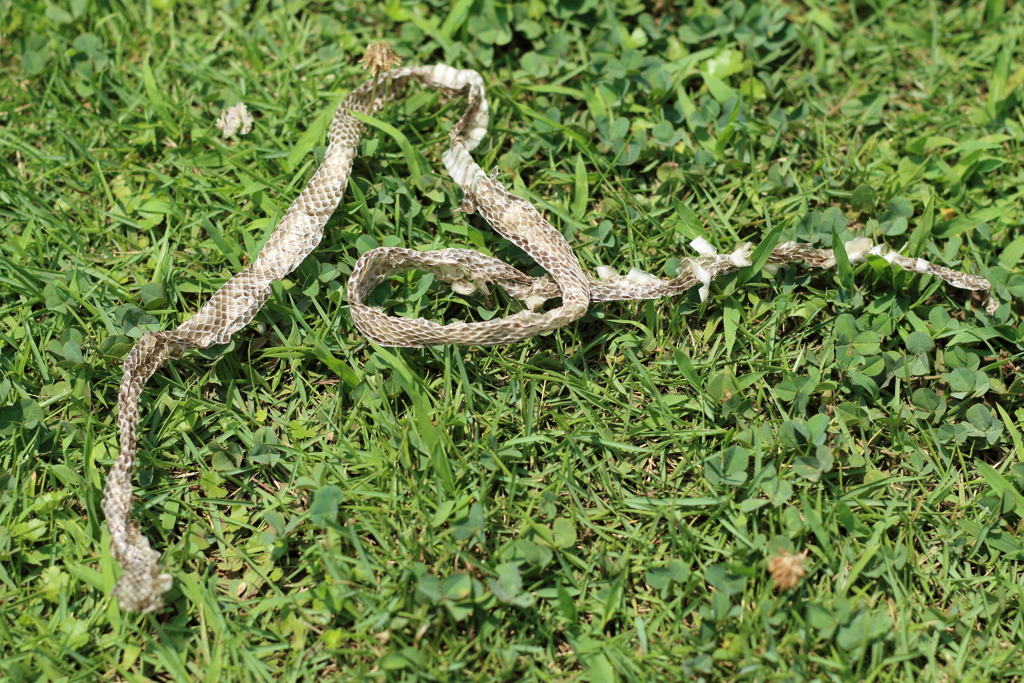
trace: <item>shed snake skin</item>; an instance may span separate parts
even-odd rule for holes
[[[102,504],[111,537],[111,552],[123,571],[113,591],[124,611],[152,612],[160,607],[173,579],[158,564],[159,556],[131,518],[133,473],[136,459],[139,398],[147,381],[165,361],[189,350],[227,343],[233,334],[249,324],[271,294],[271,284],[286,277],[319,245],[325,224],[341,201],[365,126],[351,112],[373,115],[389,100],[401,98],[412,82],[466,99],[466,110],[450,132],[450,147],[443,155],[444,166],[464,192],[463,212],[479,212],[497,233],[522,249],[551,276],[532,278],[503,262],[471,250],[449,248],[425,253],[403,248],[376,248],[359,257],[348,282],[348,299],[353,320],[362,334],[382,346],[411,347],[448,344],[491,345],[512,343],[568,325],[585,314],[591,302],[649,299],[675,295],[697,285],[704,300],[712,279],[751,264],[752,245],[746,244],[723,256],[701,238],[691,244],[700,256],[684,260],[676,276],[666,280],[635,269],[623,277],[608,267],[599,268],[597,279],[586,273],[565,238],[530,203],[509,193],[497,179],[484,173],[470,155],[486,134],[490,114],[480,73],[439,65],[395,69],[378,75],[389,87],[377,87],[373,78],[351,92],[339,105],[329,130],[329,144],[322,163],[250,265],[225,283],[195,315],[174,330],[144,333],[125,358],[118,399],[119,456],[109,472]],[[410,269],[426,270],[461,294],[495,284],[524,304],[524,309],[505,318],[480,322],[439,324],[427,320],[396,317],[362,303],[369,293],[390,276]],[[862,261],[871,252],[905,269],[938,276],[954,286],[971,290],[990,290],[987,280],[890,252],[862,237],[845,245],[850,262]],[[767,263],[777,265],[799,262],[825,268],[836,265],[833,251],[787,242],[775,247]],[[544,311],[544,302],[560,298],[560,304]]]

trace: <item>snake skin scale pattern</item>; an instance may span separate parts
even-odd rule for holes
[[[351,315],[360,332],[380,345],[407,347],[450,344],[491,345],[512,343],[568,325],[585,314],[591,302],[669,297],[699,285],[702,300],[707,297],[709,284],[716,277],[751,264],[749,243],[723,256],[703,239],[691,243],[700,256],[684,260],[676,277],[666,280],[635,269],[623,277],[607,267],[598,268],[598,279],[585,272],[567,241],[530,203],[509,193],[500,182],[484,173],[470,154],[486,134],[490,115],[481,74],[440,64],[397,69],[377,75],[389,87],[376,87],[373,78],[352,91],[339,105],[329,130],[329,145],[322,163],[250,265],[223,285],[195,315],[174,330],[144,333],[125,358],[118,399],[119,455],[108,475],[102,506],[110,532],[112,554],[123,570],[113,591],[124,611],[152,612],[160,607],[173,579],[159,566],[159,556],[132,520],[132,477],[136,459],[139,400],[146,382],[166,360],[188,351],[225,343],[252,320],[270,295],[272,283],[289,275],[319,245],[325,225],[343,196],[365,127],[351,112],[373,115],[390,100],[402,97],[412,81],[467,100],[465,112],[452,129],[450,147],[442,156],[445,167],[464,193],[463,212],[478,212],[498,233],[528,253],[551,277],[533,278],[492,257],[462,248],[423,252],[400,248],[378,248],[367,252],[356,262],[347,287]],[[390,276],[411,269],[426,270],[461,294],[496,284],[524,304],[524,309],[508,317],[483,322],[438,324],[427,320],[395,317],[362,303],[369,293]],[[935,275],[960,288],[983,291],[991,288],[986,280],[890,252],[861,237],[844,247],[851,262],[863,261],[867,253],[874,253],[905,269]],[[797,262],[828,269],[836,264],[833,251],[787,242],[774,247],[768,263],[776,266]],[[545,311],[543,303],[558,297],[562,305]],[[990,297],[988,309],[998,304]]]

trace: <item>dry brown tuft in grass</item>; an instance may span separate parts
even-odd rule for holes
[[[768,568],[774,582],[776,590],[783,591],[795,588],[807,572],[803,565],[809,553],[805,550],[794,555],[784,550],[777,555],[770,558],[768,562]]]
[[[358,63],[362,64],[364,69],[370,69],[374,76],[381,72],[386,72],[401,64],[402,59],[395,53],[387,42],[381,41],[375,41],[368,44],[365,54]]]

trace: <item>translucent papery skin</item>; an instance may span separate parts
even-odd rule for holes
[[[223,285],[194,316],[174,330],[145,333],[126,356],[118,399],[119,455],[108,476],[102,505],[110,532],[112,554],[124,571],[113,590],[123,610],[149,612],[158,609],[173,580],[159,565],[159,556],[131,519],[132,479],[136,458],[139,397],[147,381],[165,361],[189,350],[227,343],[233,334],[250,323],[270,295],[272,283],[290,274],[319,244],[326,223],[343,196],[365,127],[352,113],[375,114],[389,100],[402,98],[411,82],[466,98],[466,110],[451,131],[450,148],[442,155],[445,167],[464,192],[463,212],[479,212],[495,231],[528,253],[551,276],[534,279],[504,262],[468,249],[448,249],[426,252],[397,248],[379,248],[366,252],[356,263],[348,283],[349,307],[358,330],[368,338],[384,346],[411,347],[448,344],[491,345],[512,343],[568,325],[585,314],[590,302],[660,298],[698,286],[703,299],[713,278],[750,264],[751,245],[742,245],[731,254],[721,256],[704,240],[693,241],[699,257],[684,260],[677,276],[666,280],[635,269],[622,277],[606,266],[598,269],[598,279],[585,273],[567,241],[530,203],[511,194],[498,180],[485,174],[470,155],[486,134],[490,115],[481,74],[440,64],[399,69],[381,74],[352,91],[337,108],[329,132],[329,145],[322,163],[251,264]],[[368,294],[391,275],[411,269],[425,270],[463,294],[494,284],[525,304],[525,309],[507,317],[483,322],[439,324],[431,321],[390,316],[363,303]],[[869,250],[906,269],[937,275],[956,287],[988,291],[987,280],[881,250],[862,238],[845,246],[850,261],[863,260]],[[835,266],[834,252],[789,242],[776,246],[767,263],[777,265],[800,262],[819,267]],[[543,303],[558,297],[562,304],[544,312]]]

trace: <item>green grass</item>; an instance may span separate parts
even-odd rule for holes
[[[1024,498],[1021,299],[1024,4],[1016,3],[728,3],[719,8],[612,0],[515,3],[391,0],[386,3],[157,3],[0,1],[0,496],[0,678],[6,681],[651,680],[989,681],[1024,678]],[[117,450],[116,397],[121,357],[143,331],[175,327],[253,256],[323,155],[323,125],[342,95],[365,77],[355,62],[369,40],[388,39],[409,63],[446,62],[484,72],[495,117],[477,157],[570,237],[583,263],[672,273],[698,234],[725,250],[770,233],[819,245],[861,234],[993,281],[1004,306],[987,317],[979,299],[927,277],[866,263],[849,274],[795,269],[720,279],[704,305],[693,291],[674,300],[594,306],[585,319],[557,333],[504,348],[375,349],[356,333],[345,307],[344,280],[359,253],[377,244],[430,248],[464,245],[532,266],[477,218],[452,214],[461,198],[438,161],[461,103],[418,92],[383,114],[424,155],[430,170],[414,185],[404,151],[390,135],[372,134],[323,242],[232,344],[177,360],[156,375],[143,396],[136,515],[176,579],[167,607],[153,616],[121,613],[108,595],[116,577],[99,510],[102,482]],[[515,310],[507,301],[463,298],[413,275],[377,297],[399,314],[478,320]],[[780,550],[808,551],[808,574],[795,590],[775,592],[766,561]],[[212,126],[221,109],[239,100],[258,116],[254,132],[229,145]]]

